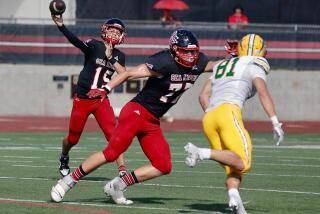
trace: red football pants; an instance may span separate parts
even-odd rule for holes
[[[116,160],[120,154],[124,153],[132,143],[134,137],[137,136],[143,151],[153,166],[159,170],[164,174],[170,173],[172,167],[171,160],[171,155],[169,146],[164,136],[160,127],[160,120],[152,114],[146,109],[141,105],[135,102],[128,102],[122,109],[119,118],[118,124],[111,138],[109,143],[103,152],[107,161],[110,162]]]
[[[99,99],[81,99],[77,97],[74,97],[72,110],[70,119],[69,128],[69,133],[67,138],[69,143],[74,145],[77,144],[83,131],[85,125],[88,118],[90,114],[93,114],[95,117],[107,140],[109,141],[113,132],[115,127],[116,121],[113,109],[111,106],[108,98],[106,98],[102,101]]]

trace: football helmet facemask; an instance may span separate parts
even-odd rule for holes
[[[116,18],[110,18],[112,19],[108,19],[101,27],[101,37],[105,42],[110,43],[113,45],[117,45],[122,43],[126,34],[126,28],[124,24],[120,19]]]
[[[198,41],[196,37],[191,31],[183,29],[179,29],[175,31],[171,34],[170,41],[170,49],[171,53],[173,56],[175,61],[185,67],[191,68],[196,65],[199,55],[199,45]]]
[[[259,35],[255,34],[248,34],[242,38],[238,45],[238,56],[256,56],[265,57],[267,53],[266,45],[263,39]]]

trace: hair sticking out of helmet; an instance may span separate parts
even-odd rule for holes
[[[106,42],[113,45],[117,45],[123,43],[124,39],[124,38],[126,35],[126,28],[124,24],[120,19],[116,18],[110,18],[112,19],[108,19],[101,27],[101,38]],[[117,30],[111,30],[112,28]]]
[[[198,41],[196,37],[191,31],[184,29],[179,29],[175,31],[171,34],[170,41],[170,50],[176,62],[182,65],[182,66],[191,68],[195,66],[197,62],[199,55],[199,46]]]
[[[256,56],[265,57],[267,53],[266,45],[262,37],[256,34],[248,34],[242,38],[238,45],[238,56]]]

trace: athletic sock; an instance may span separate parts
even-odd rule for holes
[[[240,198],[240,195],[238,189],[234,188],[232,188],[228,190],[228,194],[230,198],[233,197]]]
[[[74,170],[74,172],[72,172],[71,176],[75,182],[77,182],[83,177],[87,175],[87,172],[86,174],[82,168],[82,165],[79,166],[79,167]]]
[[[134,185],[134,184],[139,182],[136,177],[134,171],[130,172],[132,173],[128,173],[120,177],[122,181],[127,185],[125,186],[129,186]]]
[[[66,154],[61,153],[60,157],[63,158],[68,158],[69,156],[70,155]]]
[[[126,172],[126,168],[125,165],[120,165],[118,168],[119,173],[124,172]]]
[[[211,149],[205,148],[199,148],[199,156],[201,160],[207,160],[211,159]]]

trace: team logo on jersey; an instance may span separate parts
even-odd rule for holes
[[[170,77],[171,81],[182,81],[182,75],[178,74],[171,74],[171,79]]]
[[[194,75],[186,74],[182,75],[178,74],[171,74],[171,81],[177,81],[181,82],[182,81],[195,82],[197,79],[199,75]]]
[[[98,64],[104,66],[106,65],[106,60],[98,58],[96,60],[96,64]]]
[[[118,61],[119,61],[119,57],[117,56],[113,57]]]
[[[140,116],[140,112],[141,111],[137,110],[132,111]]]
[[[184,74],[183,79],[183,81],[188,81],[195,82],[197,79],[199,75],[194,75]]]
[[[192,68],[192,70],[197,70],[198,69],[197,65],[194,65]]]

